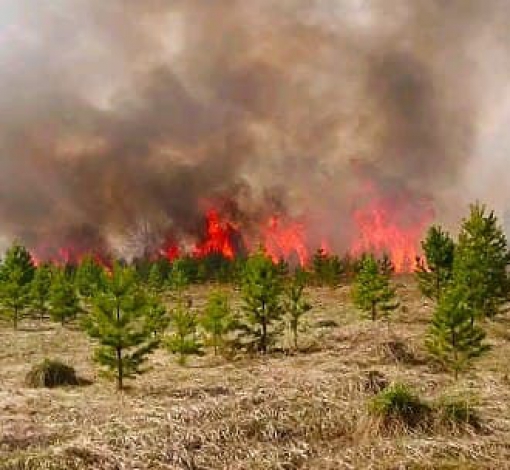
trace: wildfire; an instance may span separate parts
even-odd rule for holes
[[[414,220],[410,223],[405,223],[403,219],[403,208],[393,205],[381,198],[376,198],[362,208],[354,211],[353,217],[359,231],[359,236],[352,245],[351,252],[354,256],[358,256],[365,252],[371,252],[376,255],[389,254],[397,273],[412,272],[414,261],[419,253],[419,243],[424,230],[430,219],[430,213],[426,211],[420,211],[418,220]]]
[[[111,269],[112,263],[108,257],[94,250],[81,249],[73,246],[66,246],[55,250],[51,250],[41,247],[34,249],[31,255],[35,266],[39,266],[43,263],[49,263],[57,266],[78,265],[87,257],[91,257],[95,263],[107,270]]]
[[[173,238],[167,238],[162,246],[159,251],[159,255],[165,258],[170,261],[173,261],[177,259],[181,256],[181,251],[178,245]]]
[[[298,258],[299,263],[304,266],[309,262],[309,254],[306,242],[305,230],[302,224],[295,222],[284,222],[277,216],[272,216],[266,225],[263,230],[263,242],[266,253],[272,258],[275,263],[281,259],[288,260],[294,256]]]
[[[195,257],[204,257],[211,254],[220,254],[229,259],[233,259],[236,254],[236,249],[234,245],[234,241],[236,230],[230,222],[221,220],[218,211],[214,209],[210,209],[206,215],[206,229],[204,241],[196,244],[193,253]]]
[[[247,225],[228,216],[219,208],[211,208],[205,213],[203,235],[192,246],[191,250],[187,251],[181,248],[180,240],[175,238],[175,233],[169,234],[162,245],[153,252],[153,258],[161,257],[173,261],[188,253],[197,258],[204,258],[211,255],[219,255],[229,260],[247,252],[253,252],[260,245],[275,263],[282,260],[308,267],[311,261],[310,250],[317,248],[310,241],[304,219],[294,219],[280,214],[271,216],[257,226],[251,222]],[[358,232],[350,245],[349,254],[356,257],[366,252],[371,252],[378,256],[385,253],[389,255],[397,273],[413,271],[414,261],[419,253],[419,244],[425,228],[430,221],[432,215],[427,205],[422,204],[404,194],[393,194],[392,197],[378,196],[375,187],[365,188],[361,204],[351,214]],[[91,244],[69,243],[64,247],[57,250],[43,247],[33,250],[34,263],[49,262],[59,266],[79,264],[85,256],[92,256],[96,263],[106,268],[112,266],[109,257],[101,255],[104,251],[91,249]],[[320,245],[322,252],[329,254],[334,253],[328,239],[323,239]]]

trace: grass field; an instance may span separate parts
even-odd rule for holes
[[[191,360],[186,367],[177,366],[175,358],[162,349],[150,358],[153,370],[129,384],[130,388],[123,394],[115,393],[115,384],[100,376],[91,359],[92,347],[85,335],[76,328],[63,328],[50,322],[24,321],[16,333],[6,325],[0,328],[0,469],[353,469],[510,469],[510,317],[503,316],[486,326],[492,350],[455,384],[449,375],[439,371],[429,362],[423,348],[423,339],[432,311],[432,306],[419,295],[413,280],[399,280],[398,292],[402,305],[389,324],[361,319],[350,303],[348,289],[318,289],[308,292],[314,306],[302,338],[302,351],[296,354],[274,353],[264,358],[244,356],[229,362],[211,355]],[[367,372],[376,369],[390,380],[406,382],[425,399],[432,400],[446,393],[453,394],[457,390],[468,391],[477,398],[482,427],[478,430],[433,429],[392,435],[373,432],[367,419],[367,402],[371,395],[365,389]],[[31,366],[46,357],[60,359],[75,367],[80,377],[92,383],[78,387],[54,389],[31,389],[24,386],[24,379]],[[205,299],[208,288],[198,287],[190,290],[198,309]]]

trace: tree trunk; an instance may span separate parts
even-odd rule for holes
[[[376,309],[376,305],[375,301],[372,301],[371,307],[371,311],[372,321],[376,321],[377,315]]]
[[[123,370],[122,353],[122,349],[119,347],[116,348],[117,362],[118,371],[117,384],[117,388],[120,392],[123,388]]]
[[[264,354],[268,353],[267,352],[267,322],[265,316],[262,319],[262,327],[261,346],[261,352]]]
[[[117,346],[116,348],[117,364],[118,373],[117,384],[117,388],[120,392],[123,388],[123,373],[122,350],[121,346]],[[119,302],[117,302],[116,311],[116,316],[117,324],[121,323],[120,322],[120,306]]]
[[[17,330],[18,326],[18,309],[16,306],[14,309],[13,324],[14,331],[15,330]]]

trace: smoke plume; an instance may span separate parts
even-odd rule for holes
[[[350,215],[368,194],[389,199],[406,198],[404,219],[425,206],[448,224],[472,198],[483,198],[503,212],[510,197],[502,176],[510,146],[508,134],[510,6],[505,0],[387,0],[213,0],[59,0],[44,2],[1,0],[0,9],[0,231],[7,239],[18,238],[30,246],[44,244],[55,247],[78,238],[83,246],[120,246],[135,252],[137,244],[158,243],[158,233],[193,239],[200,229],[207,205],[220,204],[247,227],[275,211],[305,220],[312,244],[327,236],[341,250],[354,230]]]

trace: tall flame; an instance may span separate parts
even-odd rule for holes
[[[280,259],[289,260],[292,256],[296,256],[300,264],[303,266],[307,264],[309,260],[309,253],[306,244],[306,239],[304,226],[298,222],[284,221],[278,216],[272,216],[267,223],[263,230],[263,242],[266,253],[272,258],[274,262],[278,262]]]
[[[210,209],[206,215],[206,231],[204,240],[196,244],[193,253],[196,257],[203,257],[212,254],[220,254],[229,259],[234,259],[236,252],[233,239],[236,230],[230,222],[221,219],[217,210],[215,209]]]
[[[419,218],[411,223],[403,223],[402,218],[402,211],[397,207],[391,207],[388,202],[381,198],[376,198],[363,207],[354,211],[353,217],[359,231],[359,235],[352,245],[351,252],[354,256],[358,256],[365,252],[370,252],[380,256],[385,253],[389,255],[395,267],[395,271],[400,273],[412,271],[414,262],[419,253],[419,244],[425,228],[430,220],[430,214],[427,210],[419,213]],[[420,207],[415,210],[420,211]]]

